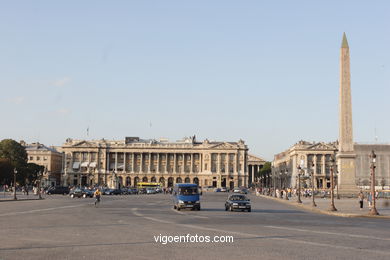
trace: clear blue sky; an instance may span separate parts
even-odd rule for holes
[[[343,31],[347,33],[351,55],[354,137],[356,142],[375,142],[375,130],[379,142],[390,143],[390,1],[169,1],[0,1],[0,105],[1,125],[0,138],[42,142],[48,145],[60,145],[68,138],[86,138],[86,130],[89,126],[89,138],[123,139],[127,136],[139,136],[143,138],[168,138],[173,141],[195,134],[201,140],[237,141],[241,138],[248,144],[251,153],[271,160],[274,154],[283,151],[301,139],[311,141],[335,141],[338,137],[339,54]]]

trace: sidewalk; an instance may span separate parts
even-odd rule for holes
[[[329,210],[331,201],[330,198],[322,199],[324,198],[315,198],[315,203],[317,204],[317,208],[312,206],[312,198],[307,198],[301,197],[302,204],[297,203],[297,197],[293,197],[289,200],[282,199],[264,195],[258,195],[258,196],[294,206],[307,210],[322,214],[325,214],[343,217],[367,217],[382,218],[386,218],[390,219],[390,200],[386,199],[380,199],[376,200],[376,208],[380,215],[378,216],[374,216],[368,215],[369,211],[368,205],[367,201],[364,201],[364,206],[362,210],[360,210],[360,206],[357,198],[348,198],[334,199],[334,204],[337,211],[333,212]]]
[[[27,195],[23,195],[23,193],[22,192],[18,192],[16,193],[17,199],[17,201],[35,200],[40,200],[38,199],[38,195],[34,195],[32,192]],[[13,201],[13,192],[0,192],[0,202]]]

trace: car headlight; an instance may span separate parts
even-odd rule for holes
[[[179,204],[183,204],[185,202],[181,200],[178,201]]]
[[[231,205],[235,206],[238,206],[238,203],[234,203]]]
[[[199,203],[201,201],[197,200],[199,201],[195,201],[195,203]]]

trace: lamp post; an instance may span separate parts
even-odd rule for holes
[[[17,171],[15,167],[14,169],[14,184],[13,195],[13,199],[16,200],[17,200],[16,191],[16,177]]]
[[[312,169],[310,173],[311,173],[311,178],[312,194],[312,205],[313,207],[317,207],[316,203],[315,202],[314,184],[314,170]],[[314,167],[314,164],[311,164],[312,168]]]
[[[43,172],[41,171],[39,171],[38,174],[37,184],[38,188],[38,198],[41,199],[42,199],[41,190],[41,179]]]
[[[300,177],[302,169],[301,166],[299,166],[297,167],[298,171],[298,196],[297,203],[302,203],[301,198],[301,190]]]
[[[375,188],[375,171],[376,165],[375,167],[376,159],[376,155],[374,151],[372,150],[370,157],[371,159],[371,191],[372,203],[372,207],[369,213],[369,215],[379,215],[379,214],[376,208]]]
[[[337,183],[336,190],[336,196],[339,201],[340,198],[339,191],[338,180],[339,176],[339,172],[337,170],[336,175],[336,179]]]
[[[279,175],[280,177],[280,196],[278,197],[283,198],[283,191],[282,193],[283,189],[283,185],[282,187],[283,183],[282,185],[283,177],[282,179],[283,175],[282,177],[283,174],[281,170]]]
[[[286,184],[287,182],[288,174],[288,170],[285,170],[285,189],[286,195],[285,193],[286,197],[285,195],[285,200],[290,200],[288,198],[288,194],[287,189],[288,189]]]
[[[273,173],[273,187],[274,191],[273,189],[274,195],[275,199],[277,197],[276,192],[276,185],[275,174],[275,170]]]
[[[329,210],[330,211],[337,211],[336,207],[335,209],[334,200],[334,174],[333,169],[335,161],[333,154],[331,157],[331,165],[330,169],[331,177],[330,175],[331,181],[331,204]]]

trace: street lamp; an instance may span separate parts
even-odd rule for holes
[[[283,198],[283,192],[282,194],[283,188],[282,184],[283,178],[282,179],[283,175],[282,177],[283,174],[281,170],[279,175],[280,177],[280,198]]]
[[[288,174],[288,170],[285,170],[285,189],[286,195],[285,193],[286,197],[285,195],[285,200],[290,200],[288,198],[288,194],[287,190],[288,190],[286,183],[287,183]]]
[[[274,193],[274,197],[277,198],[276,191],[276,184],[275,175],[276,175],[274,170],[273,175],[273,185]]]
[[[372,149],[372,151],[370,156],[371,160],[371,191],[372,203],[372,207],[369,213],[369,215],[379,215],[379,214],[376,208],[375,188],[375,171],[376,165],[375,167],[376,159],[376,155]]]
[[[312,194],[312,206],[315,207],[317,206],[315,202],[314,184],[314,170],[313,168],[310,173],[311,173],[311,178]],[[313,163],[311,164],[312,168],[314,167],[314,164]]]
[[[300,178],[302,170],[302,168],[300,165],[297,167],[298,171],[298,196],[297,203],[302,203],[301,198],[301,186],[300,182],[301,182]]]
[[[333,169],[335,161],[334,157],[335,156],[331,155],[331,164],[330,169],[331,177],[330,175],[331,181],[331,204],[329,210],[330,211],[337,211],[334,204],[334,174]]]
[[[38,188],[38,198],[41,199],[42,199],[41,190],[41,179],[43,172],[41,171],[39,171],[38,174],[37,184]]]
[[[13,196],[14,198],[12,199],[17,200],[16,193],[16,177],[17,171],[15,167],[14,170],[14,183]]]

